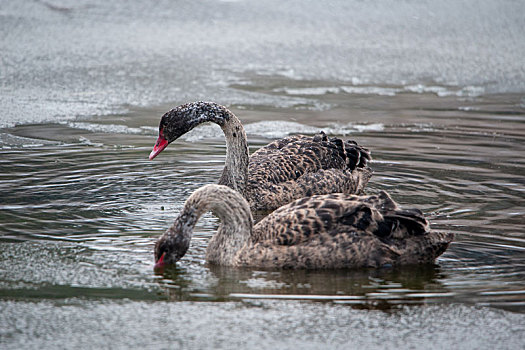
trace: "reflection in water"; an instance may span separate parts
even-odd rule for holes
[[[439,279],[444,277],[437,265],[421,265],[393,269],[389,268],[377,269],[312,271],[300,270],[261,270],[232,268],[208,265],[209,271],[206,279],[211,282],[202,289],[191,283],[191,274],[183,268],[175,267],[163,272],[159,284],[163,290],[163,294],[170,300],[235,300],[272,299],[326,301],[349,304],[359,308],[373,308],[386,309],[405,304],[421,304],[438,301],[453,295],[444,288]]]

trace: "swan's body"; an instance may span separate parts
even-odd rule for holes
[[[203,213],[210,210],[219,217],[221,224],[209,243],[206,254],[207,262],[227,266],[245,266],[271,268],[289,268],[322,269],[393,266],[406,264],[431,263],[444,252],[453,238],[453,234],[430,231],[428,223],[421,212],[416,209],[401,210],[385,191],[377,195],[363,196],[340,194],[319,195],[297,200],[276,210],[254,226],[248,203],[239,193],[225,186],[217,185],[207,185],[192,193],[173,225],[160,237],[155,246],[155,259],[157,267],[174,263],[182,258],[189,247],[194,225]]]
[[[195,102],[176,107],[162,117],[159,127],[159,137],[149,159],[154,158],[170,143],[200,124],[206,122],[213,122],[219,125],[225,134],[227,149],[225,165],[219,183],[234,189],[241,193],[248,201],[252,210],[273,210],[296,199],[318,194],[324,194],[336,192],[353,194],[362,192],[373,172],[366,166],[370,158],[370,152],[352,141],[345,141],[335,138],[329,138],[323,133],[313,136],[296,135],[272,142],[249,156],[246,134],[240,120],[228,109],[215,103],[205,102]]]

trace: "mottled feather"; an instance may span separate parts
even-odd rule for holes
[[[430,231],[428,222],[418,209],[400,209],[385,191],[377,195],[367,196],[354,196],[342,194],[321,195],[302,199],[281,207],[265,218],[254,227],[252,234],[253,247],[242,251],[238,256],[238,265],[275,267],[316,268],[373,267],[415,263],[429,263],[444,252],[452,239],[452,235]]]
[[[296,199],[319,194],[336,193],[361,193],[373,173],[367,166],[371,154],[364,148],[351,141],[343,141],[337,138],[329,138],[322,132],[314,136],[295,135],[275,141],[257,151],[250,157],[247,186],[248,200],[253,209],[262,210],[269,208],[275,209]]]

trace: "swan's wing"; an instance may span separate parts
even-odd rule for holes
[[[267,241],[256,243],[240,251],[236,257],[235,264],[239,266],[252,266],[272,268],[296,268],[319,269],[375,267],[431,263],[446,250],[453,238],[453,234],[430,231],[426,235],[415,236],[408,240],[399,241],[395,244],[386,244],[376,236],[363,234],[358,232],[349,239],[324,241],[320,239],[297,245],[277,245]]]
[[[445,251],[454,235],[429,231],[428,223],[420,211],[411,209],[400,209],[384,191],[377,195],[369,196],[352,196],[340,194],[334,194],[301,199],[279,209],[264,219],[254,227],[251,248],[244,251],[239,255],[239,264],[275,267],[318,268],[359,267],[431,262]]]
[[[367,231],[376,222],[383,218],[376,210],[372,211],[371,205],[364,202],[368,197],[334,193],[303,198],[281,207],[255,225],[253,231],[253,240],[257,242],[270,241],[278,245],[294,245],[321,239],[330,240],[336,235],[344,235],[354,230]]]
[[[356,236],[355,241],[349,240],[344,242],[315,240],[305,244],[295,245],[276,245],[266,241],[254,244],[247,249],[241,250],[236,257],[235,264],[239,266],[252,266],[274,268],[326,269],[343,268],[378,267],[390,264],[398,258],[400,253],[386,245],[378,243],[374,237],[368,236]]]
[[[249,172],[249,177],[255,184],[263,182],[278,183],[296,179],[306,173],[312,173],[322,169],[346,169],[351,171],[357,168],[365,168],[371,157],[369,151],[352,141],[344,141],[338,138],[329,138],[322,132],[314,136],[295,135],[275,141],[261,148],[250,157]]]
[[[276,245],[299,245],[314,241],[355,241],[355,237],[370,235],[387,244],[396,244],[395,241],[401,241],[428,234],[430,231],[428,222],[421,211],[417,209],[401,209],[390,197],[386,192],[382,191],[378,194],[367,196],[348,195],[339,193],[309,197],[297,200],[276,210],[254,226],[252,236],[253,242],[270,242]]]
[[[280,207],[297,199],[322,194],[337,193],[358,194],[362,192],[372,175],[370,168],[358,168],[353,171],[338,169],[321,169],[315,172],[306,173],[294,180],[287,181],[276,184],[261,184],[256,187],[251,187],[249,192],[250,196],[250,207],[256,209],[265,209],[270,210]]]
[[[339,194],[331,194],[304,198],[279,208],[255,226],[253,232],[254,246],[241,252],[238,257],[238,264],[286,268],[313,268],[376,267],[391,264],[401,255],[396,249],[385,244],[373,233],[378,227],[377,222],[382,221],[382,215],[374,208],[381,205],[381,200],[376,196],[358,196]]]
[[[275,141],[257,151],[250,157],[247,189],[252,209],[275,209],[296,199],[313,195],[339,192],[350,193],[360,193],[370,178],[372,171],[366,166],[371,157],[369,151],[352,141],[346,141],[336,138],[329,138],[323,133],[313,136],[296,135]]]

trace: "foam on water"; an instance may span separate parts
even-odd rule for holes
[[[66,124],[72,128],[87,130],[91,132],[113,133],[118,134],[144,134],[149,135],[153,134],[153,131],[157,131],[159,129],[152,127],[144,127],[138,128],[130,127],[125,125],[107,124],[103,124],[83,122],[70,122]]]
[[[317,87],[297,88],[277,88],[272,91],[277,92],[284,92],[285,94],[297,96],[316,96],[330,94],[337,94],[344,93],[360,95],[396,96],[397,94],[409,92],[421,94],[428,93],[433,93],[440,97],[456,96],[461,97],[476,97],[485,94],[485,88],[478,86],[467,86],[462,88],[441,86],[428,86],[421,84],[399,87],[362,86],[349,86]]]
[[[40,147],[44,145],[56,144],[56,142],[49,141],[45,140],[38,140],[31,138],[26,137],[22,137],[0,132],[0,147],[4,149],[8,149],[22,147]]]

